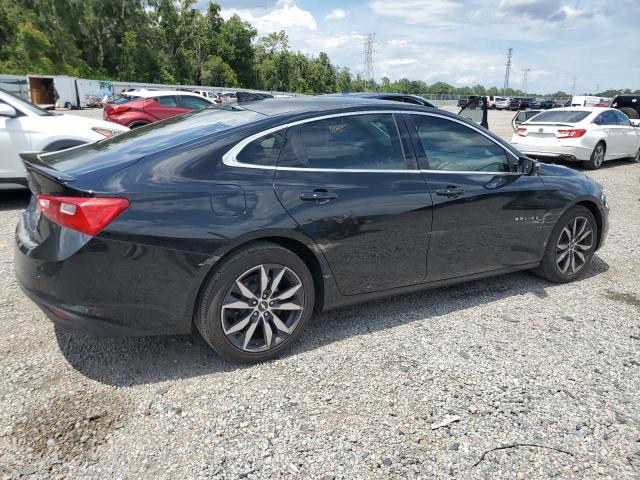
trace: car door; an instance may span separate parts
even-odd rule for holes
[[[605,110],[592,122],[597,125],[598,125],[603,134],[603,137],[606,143],[606,152],[605,159],[618,158],[624,155],[624,137],[623,133],[618,126],[618,120],[613,110]]]
[[[183,108],[179,104],[176,96],[172,95],[165,96],[162,96],[146,99],[144,110],[158,120],[164,119],[185,113],[192,110]]]
[[[287,128],[285,145],[279,159],[274,180],[275,191],[282,204],[304,232],[315,241],[327,259],[342,295],[352,295],[417,284],[425,279],[428,241],[432,218],[432,201],[423,177],[417,168],[405,130],[402,137],[394,114],[386,112],[372,113],[354,112],[347,115],[340,114],[307,121]],[[405,159],[405,150],[411,158]]]
[[[487,133],[460,120],[433,114],[411,114],[413,126],[412,133],[420,167],[427,181],[433,200],[433,221],[429,244],[427,281],[432,281],[463,276],[534,263],[542,257],[543,239],[542,223],[545,213],[542,198],[545,186],[539,176],[528,176],[516,173],[514,166],[517,160],[513,154]]]
[[[0,179],[13,178],[21,178],[25,176],[25,169],[19,156],[19,152],[30,151],[32,145],[30,124],[32,117],[23,114],[18,110],[16,110],[19,116],[11,117],[0,116],[0,148],[3,152],[0,156]]]
[[[623,113],[616,110],[612,110],[617,120],[617,129],[619,132],[623,146],[625,156],[634,157],[640,147],[640,132],[638,128],[631,125],[629,118]]]

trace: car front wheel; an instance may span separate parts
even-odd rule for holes
[[[582,206],[574,206],[564,213],[555,226],[549,239],[541,264],[533,271],[538,275],[548,280],[559,283],[564,283],[574,280],[584,273],[591,261],[596,248],[597,238],[597,224],[593,215],[588,209]]]
[[[299,336],[311,317],[314,304],[314,283],[306,264],[294,253],[278,245],[264,242],[255,244],[239,251],[223,261],[205,287],[196,318],[196,326],[203,337],[218,354],[228,360],[241,363],[255,363],[276,357],[289,347]]]

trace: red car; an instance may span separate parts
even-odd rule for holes
[[[134,128],[195,110],[207,108],[216,105],[213,101],[191,92],[171,91],[148,91],[129,92],[127,96],[104,105],[103,115],[104,119],[130,128]]]

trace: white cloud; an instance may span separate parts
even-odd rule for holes
[[[431,26],[436,24],[445,25],[452,25],[457,23],[458,17],[464,6],[460,0],[369,0],[369,7],[374,13],[388,17],[396,17],[409,24],[418,24]]]
[[[298,7],[296,4],[291,4],[284,2],[280,8],[271,11],[262,15],[256,15],[250,10],[244,10],[226,9],[221,12],[223,18],[227,19],[235,13],[244,20],[250,23],[262,34],[278,31],[284,29],[288,34],[293,31],[317,31],[317,22],[311,13]]]
[[[405,40],[391,39],[386,42],[386,43],[389,47],[394,48],[400,48],[408,46],[408,41]]]
[[[331,21],[332,20],[340,20],[344,19],[348,16],[348,12],[342,9],[338,8],[333,10],[330,13],[325,16],[325,20]]]

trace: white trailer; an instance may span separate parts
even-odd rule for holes
[[[112,101],[114,94],[112,81],[94,80],[78,78],[76,81],[77,94],[80,108],[95,107],[101,107],[105,98]]]
[[[29,93],[27,77],[24,75],[12,75],[0,74],[0,88],[7,92],[18,96],[26,100],[29,100]]]
[[[79,103],[75,82],[75,78],[62,75],[58,76],[48,75],[27,75],[31,102],[43,108],[79,108]]]

